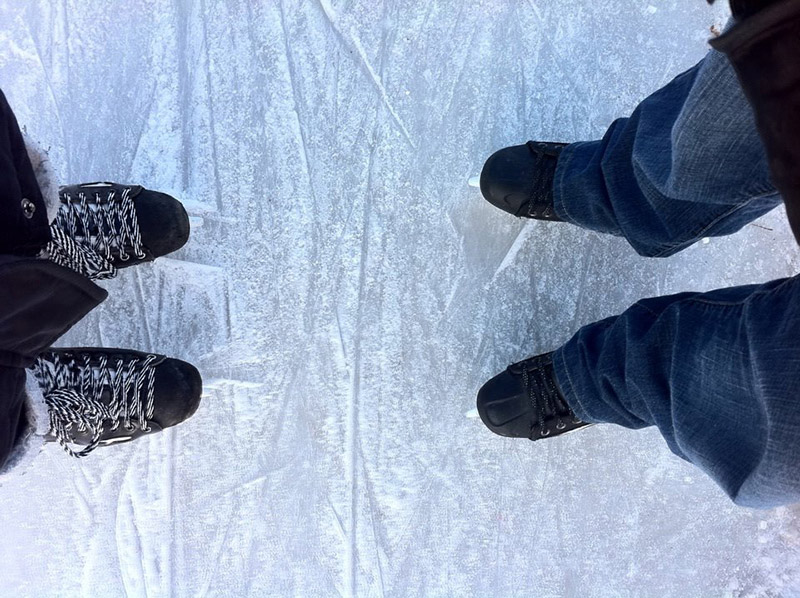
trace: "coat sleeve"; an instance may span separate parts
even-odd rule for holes
[[[50,346],[69,329],[106,298],[107,292],[79,274],[45,260],[0,255],[0,367],[23,368],[31,366],[37,354]]]
[[[739,22],[724,35],[710,42],[714,48],[726,54],[736,71],[745,94],[753,107],[759,132],[765,147],[774,184],[783,197],[789,222],[796,239],[800,244],[800,0],[779,0]]]
[[[12,460],[17,460],[28,451],[26,443],[31,440],[31,420],[25,415],[26,395],[25,388],[27,376],[24,368],[32,365],[37,355],[52,344],[92,309],[105,299],[107,293],[88,279],[46,260],[4,255],[0,255],[0,479],[4,474],[5,464],[12,452],[16,455]]]

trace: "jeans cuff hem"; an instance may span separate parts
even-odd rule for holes
[[[587,414],[576,393],[572,382],[564,355],[565,345],[554,351],[553,356],[553,365],[557,383],[562,394],[569,407],[571,408],[577,417],[583,421],[595,423]]]
[[[574,150],[578,143],[571,143],[562,150],[557,163],[553,186],[553,209],[557,215],[567,222],[578,225],[570,215],[567,209],[564,197],[564,182],[565,174],[572,159]]]

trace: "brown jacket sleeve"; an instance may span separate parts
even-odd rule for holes
[[[800,244],[800,0],[780,0],[742,20],[724,35],[710,42],[714,48],[726,54],[735,68],[744,91],[754,110],[758,129],[766,149],[774,184],[783,197],[792,231]]]

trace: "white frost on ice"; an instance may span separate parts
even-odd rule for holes
[[[769,238],[756,226],[666,260],[641,259],[621,240],[553,223],[522,224],[489,205],[463,182],[494,150],[531,139],[594,140],[646,95],[705,55],[710,25],[723,22],[725,2],[686,0],[657,3],[625,0],[456,1],[362,0],[199,2],[91,2],[0,2],[0,82],[19,119],[46,147],[63,181],[121,180],[165,191],[184,201],[195,225],[189,245],[169,259],[125,271],[107,285],[111,298],[69,333],[61,344],[121,346],[162,352],[197,363],[206,381],[203,403],[194,418],[172,431],[75,461],[49,445],[21,480],[1,487],[1,596],[576,596],[799,596],[800,512],[789,507],[758,514],[734,507],[708,479],[670,454],[657,432],[597,426],[545,443],[497,438],[473,419],[476,389],[508,364],[565,342],[580,325],[620,312],[641,297],[791,276],[800,265],[793,239],[780,210],[765,217]]]

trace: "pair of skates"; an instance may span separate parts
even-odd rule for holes
[[[200,374],[191,364],[159,355],[121,349],[77,348],[56,348],[39,355],[32,371],[40,386],[48,412],[51,440],[58,441],[69,454],[80,458],[99,446],[131,440],[173,426],[192,416],[199,404],[202,387]],[[93,183],[61,188],[59,213],[51,226],[52,241],[45,247],[43,256],[92,280],[112,279],[120,268],[132,266],[178,250],[189,238],[189,219],[180,203],[170,196],[138,187],[107,183]],[[478,395],[478,411],[484,423],[497,434],[534,440],[557,435],[588,425],[576,418],[557,386],[551,354],[542,354],[513,365],[483,386]],[[552,190],[557,160],[563,144],[533,143],[502,149],[488,159],[483,169],[480,183],[483,196],[496,206],[516,216],[553,221],[561,220],[554,212]],[[80,452],[71,446],[82,445]]]
[[[199,405],[202,389],[201,375],[191,364],[164,356],[123,349],[79,348],[52,348],[38,357],[32,369],[41,390],[49,419],[48,440],[59,442],[69,455],[83,457],[98,446],[127,441],[176,425],[191,416]],[[93,280],[112,279],[119,269],[149,261],[177,250],[187,242],[189,235],[189,219],[182,205],[172,197],[140,187],[110,183],[91,183],[60,188],[58,213],[51,227],[51,238],[41,256]],[[84,447],[76,451],[75,444]]]
[[[482,421],[491,431],[502,436],[538,440],[563,434],[590,425],[578,418],[566,402],[557,381],[553,366],[552,353],[544,353],[514,364],[487,382],[480,390],[477,397],[477,409]],[[504,148],[493,154],[485,163],[480,178],[480,189],[485,199],[495,206],[515,216],[548,221],[563,221],[554,211],[553,186],[558,158],[566,144],[530,141],[526,144]]]
[[[729,0],[736,24],[729,32],[711,42],[712,46],[727,55],[754,110],[760,135],[764,143],[776,187],[783,197],[789,221],[796,238],[800,243],[800,182],[797,175],[797,141],[798,121],[796,109],[800,104],[796,86],[800,78],[797,59],[798,0]],[[588,425],[577,418],[564,399],[553,370],[552,354],[548,353],[514,364],[482,386],[477,398],[478,414],[489,429],[502,436],[525,437],[534,440],[567,432]],[[530,142],[500,150],[488,159],[481,174],[480,186],[483,196],[495,206],[516,216],[555,221],[562,220],[553,210],[553,186],[557,162],[565,144]]]
[[[54,348],[40,355],[32,369],[47,405],[51,440],[58,441],[69,454],[80,457],[103,445],[127,441],[176,425],[191,416],[199,406],[202,384],[199,372],[188,363],[163,356],[122,349],[77,348]],[[45,247],[43,256],[92,280],[112,279],[120,268],[132,266],[178,250],[189,238],[189,219],[180,203],[170,196],[138,187],[105,182],[63,187],[59,192],[60,208],[51,228],[52,241]],[[479,414],[488,427],[497,434],[535,439],[553,436],[587,425],[575,417],[558,389],[550,354],[543,354],[513,365],[483,386],[478,397]],[[552,208],[552,184],[557,158],[563,144],[530,143],[501,150],[488,159],[481,175],[481,188],[486,199],[507,212],[519,216],[555,221],[560,220]],[[72,446],[82,445],[80,452]]]

